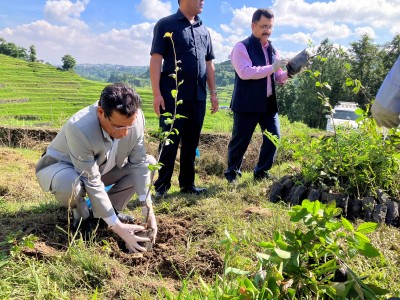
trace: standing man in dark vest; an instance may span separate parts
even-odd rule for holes
[[[280,137],[280,128],[275,90],[275,83],[284,84],[288,78],[287,72],[280,69],[286,66],[287,60],[281,59],[269,40],[274,24],[274,15],[270,9],[257,9],[252,18],[252,35],[234,46],[231,55],[231,61],[235,71],[235,82],[231,105],[234,116],[234,122],[232,136],[228,148],[228,167],[224,174],[230,184],[235,182],[237,176],[241,176],[240,169],[244,155],[251,140],[255,127],[259,124],[263,133],[266,129],[274,135]],[[254,180],[268,178],[268,171],[272,166],[276,152],[276,146],[263,134],[263,141],[260,151],[258,162],[254,169]]]
[[[208,86],[211,104],[211,112],[215,113],[218,109],[218,101],[215,82],[214,54],[209,31],[198,16],[203,10],[204,0],[178,0],[179,8],[177,12],[158,21],[154,28],[154,35],[151,49],[150,70],[150,77],[152,85],[154,111],[160,118],[160,126],[164,132],[170,130],[170,125],[165,123],[166,117],[161,114],[166,112],[174,113],[175,101],[170,92],[176,88],[175,79],[171,76],[175,71],[175,56],[179,64],[178,81],[183,83],[179,86],[177,99],[184,102],[177,107],[177,114],[187,117],[175,120],[174,127],[179,133],[168,137],[174,142],[165,146],[161,154],[160,161],[163,165],[159,172],[158,178],[155,182],[156,198],[165,196],[170,187],[179,144],[181,143],[180,156],[180,173],[178,178],[181,193],[192,194],[201,194],[207,190],[195,186],[195,157],[206,110],[207,86]],[[172,33],[173,45],[170,39],[163,37],[167,32]]]

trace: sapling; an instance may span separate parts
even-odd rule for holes
[[[153,230],[150,228],[148,228],[148,222],[149,218],[150,208],[148,201],[149,195],[153,186],[154,176],[157,170],[161,169],[162,165],[160,162],[160,158],[163,150],[167,146],[173,142],[170,138],[171,135],[178,135],[179,133],[178,129],[174,128],[175,120],[186,117],[177,113],[177,106],[183,103],[183,100],[178,100],[178,90],[183,81],[178,82],[178,73],[181,69],[178,65],[182,62],[177,60],[174,42],[173,39],[173,32],[166,32],[163,38],[168,38],[171,40],[174,56],[175,68],[173,73],[169,75],[175,82],[175,89],[171,90],[171,94],[174,100],[174,109],[173,113],[167,112],[160,115],[166,117],[165,124],[170,126],[168,131],[160,131],[153,133],[153,137],[155,134],[160,141],[159,153],[157,159],[156,164],[148,166],[151,172],[150,181],[150,187],[146,195],[146,200],[147,214],[143,221],[143,225],[146,229],[137,235],[142,236],[148,237],[152,241],[154,236],[153,235]],[[152,242],[145,243],[145,248],[148,250],[152,249]]]

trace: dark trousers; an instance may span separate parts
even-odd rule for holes
[[[278,113],[269,114],[267,113],[244,113],[234,112],[234,121],[232,135],[228,148],[228,167],[225,173],[225,177],[229,180],[235,179],[237,175],[241,175],[240,169],[244,155],[248,147],[257,124],[260,125],[262,132],[266,130],[280,138],[280,126]],[[263,142],[260,151],[258,162],[254,169],[254,177],[264,177],[268,174],[266,172],[271,168],[276,154],[276,146],[263,134]]]
[[[206,101],[184,101],[184,103],[178,106],[177,113],[187,117],[185,118],[177,119],[173,127],[179,131],[179,134],[170,135],[169,138],[172,142],[164,146],[159,162],[163,164],[159,172],[158,178],[154,183],[156,191],[163,192],[168,190],[171,185],[171,179],[172,177],[179,144],[181,143],[180,156],[180,163],[179,184],[180,188],[194,186],[195,172],[195,161],[196,149],[198,146],[200,135],[204,119],[206,107]],[[170,125],[165,124],[166,117],[160,116],[160,127],[165,131],[170,130]]]

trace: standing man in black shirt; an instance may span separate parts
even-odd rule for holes
[[[206,83],[209,89],[212,106],[212,114],[218,111],[218,102],[215,83],[215,69],[213,61],[214,57],[210,34],[198,16],[202,11],[205,0],[178,0],[179,10],[174,14],[159,20],[155,26],[151,51],[150,68],[150,75],[154,100],[153,104],[155,113],[160,117],[160,126],[164,131],[169,130],[169,125],[164,124],[166,117],[160,115],[166,112],[174,113],[175,102],[171,94],[172,90],[176,89],[175,79],[169,75],[175,74],[175,62],[173,45],[170,38],[163,38],[166,32],[172,33],[172,39],[175,47],[176,57],[179,62],[178,82],[184,81],[178,88],[178,100],[183,100],[183,104],[178,105],[177,113],[186,117],[177,119],[173,126],[179,131],[179,135],[172,135],[168,137],[174,142],[165,146],[161,154],[160,161],[163,165],[159,172],[159,176],[155,183],[156,197],[164,196],[170,187],[176,157],[179,144],[181,142],[179,185],[181,193],[198,194],[204,193],[206,189],[196,187],[194,183],[195,175],[195,155],[206,110],[206,100],[207,96]]]

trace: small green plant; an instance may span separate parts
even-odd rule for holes
[[[20,256],[21,253],[24,248],[28,248],[33,249],[34,247],[34,242],[38,240],[38,239],[35,235],[31,234],[24,236],[19,240],[18,238],[22,233],[20,232],[16,232],[18,233],[11,233],[7,235],[6,241],[0,242],[0,246],[10,246],[10,253],[12,257],[16,257]]]
[[[387,294],[390,292],[372,284],[364,282],[367,277],[358,275],[349,267],[348,262],[363,256],[368,258],[377,257],[381,255],[366,235],[375,231],[378,225],[374,223],[366,222],[361,224],[356,228],[344,217],[339,218],[341,211],[334,202],[326,205],[316,201],[303,200],[302,205],[294,206],[289,213],[291,223],[301,223],[290,231],[274,231],[273,240],[259,242],[258,246],[262,251],[255,253],[257,260],[255,268],[251,271],[243,270],[230,266],[243,248],[248,246],[246,239],[240,240],[225,230],[225,239],[220,242],[224,247],[224,271],[223,275],[217,275],[213,283],[206,283],[200,278],[200,285],[194,289],[189,288],[187,279],[183,280],[181,289],[177,297],[164,289],[164,295],[169,299],[232,299],[238,300],[265,299],[379,299],[378,296]]]
[[[307,147],[294,145],[294,159],[299,159],[302,169],[302,174],[306,183],[320,188],[324,190],[331,190],[348,193],[354,198],[374,195],[378,189],[382,189],[393,197],[397,197],[399,193],[399,182],[396,175],[400,167],[398,151],[399,139],[399,132],[391,130],[385,139],[370,114],[368,105],[365,110],[359,108],[355,111],[358,116],[358,129],[339,128],[334,124],[332,116],[333,110],[330,100],[324,92],[331,89],[329,83],[323,81],[321,72],[317,70],[313,72],[309,71],[311,78],[315,79],[315,85],[320,88],[317,96],[325,108],[324,113],[331,117],[334,130],[333,136],[329,135],[314,138]],[[347,78],[345,85],[355,93],[361,92],[365,90],[358,79]],[[317,57],[322,63],[327,59],[319,56]],[[343,66],[349,71],[349,65]]]
[[[378,299],[377,296],[387,294],[388,291],[363,282],[365,278],[357,275],[350,268],[346,262],[355,258],[359,255],[374,257],[381,255],[371,243],[366,234],[376,231],[377,223],[363,223],[355,229],[351,223],[345,218],[337,219],[341,212],[332,201],[328,206],[317,201],[304,200],[301,206],[294,206],[289,213],[292,222],[302,222],[302,226],[292,231],[275,231],[273,241],[260,242],[259,247],[264,251],[255,254],[258,260],[257,271],[250,276],[240,276],[237,280],[238,284],[235,292],[223,299],[327,299],[323,297],[334,299]],[[226,267],[225,274],[229,272],[241,275],[247,274],[243,271]]]
[[[161,127],[155,132],[150,133],[152,134],[150,135],[159,139],[160,143],[159,151],[156,164],[148,166],[151,172],[150,186],[154,188],[153,183],[155,172],[161,168],[163,164],[159,162],[162,153],[165,146],[167,146],[173,142],[170,137],[173,135],[179,135],[179,131],[174,126],[176,120],[182,118],[186,117],[177,113],[177,109],[178,105],[182,104],[183,100],[178,100],[178,90],[183,81],[178,82],[178,72],[182,69],[178,66],[181,62],[177,60],[176,56],[175,45],[172,37],[173,33],[167,32],[164,34],[164,38],[169,38],[171,41],[174,55],[174,59],[175,65],[174,73],[168,75],[173,78],[175,82],[175,89],[171,90],[171,94],[174,100],[174,113],[166,112],[160,115],[167,118],[164,121],[166,125],[169,125],[169,130],[163,131]],[[148,213],[145,222],[146,224],[149,217],[150,209]],[[149,189],[146,196],[146,200],[151,190],[151,189]]]

